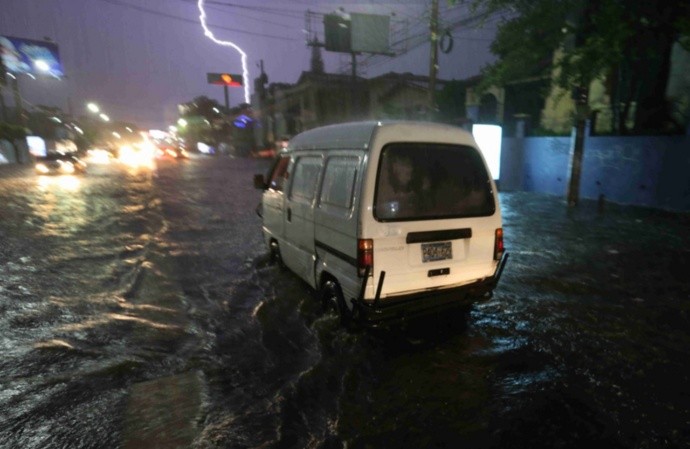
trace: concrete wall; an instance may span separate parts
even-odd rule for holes
[[[666,209],[690,211],[690,135],[682,136],[591,137],[586,137],[580,193],[581,198],[597,199],[602,193],[608,201],[625,204],[642,205]],[[500,186],[501,190],[516,190],[537,192],[565,196],[570,172],[569,166],[571,141],[570,137],[503,138]]]

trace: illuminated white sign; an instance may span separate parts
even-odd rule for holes
[[[498,180],[500,175],[501,146],[502,140],[502,128],[497,125],[475,124],[472,129],[472,133],[486,161],[494,180]]]

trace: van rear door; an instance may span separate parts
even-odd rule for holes
[[[387,272],[381,295],[404,294],[426,289],[446,287],[466,283],[492,275],[495,269],[494,250],[495,230],[502,225],[493,183],[482,157],[477,149],[468,145],[412,142],[387,144],[381,151],[374,196],[373,216],[376,222],[374,236],[381,236],[374,239],[374,273],[377,277],[382,270]]]

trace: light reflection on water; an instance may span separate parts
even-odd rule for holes
[[[80,177],[71,175],[62,175],[58,176],[38,176],[37,180],[38,194],[33,197],[32,201],[33,213],[32,224],[40,226],[43,235],[58,236],[65,236],[73,234],[79,229],[89,223],[90,219],[87,209],[86,194],[83,187],[84,183]]]
[[[41,176],[43,175],[37,177],[37,183],[40,190],[45,192],[47,191],[51,191],[57,188],[65,191],[72,192],[78,191],[81,186],[81,180],[79,177],[72,175],[48,176]]]

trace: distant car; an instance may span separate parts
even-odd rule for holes
[[[186,150],[180,147],[175,145],[171,145],[159,144],[156,151],[156,157],[159,159],[185,159],[189,157],[189,156]]]
[[[35,170],[38,174],[83,174],[86,170],[87,164],[83,161],[74,155],[70,154],[54,153],[56,154],[48,154],[47,156],[37,158],[34,166]]]
[[[94,148],[87,150],[86,155],[89,163],[102,165],[111,163],[111,162],[114,157],[113,153],[103,148]]]

